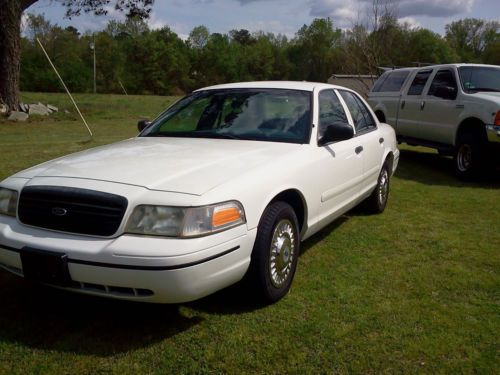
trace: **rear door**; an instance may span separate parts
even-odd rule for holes
[[[360,146],[363,159],[363,178],[360,184],[360,193],[363,194],[374,187],[377,182],[380,170],[384,152],[384,139],[380,137],[377,127],[376,122],[366,104],[358,95],[350,91],[344,90],[338,90],[348,109],[351,115],[353,124],[356,132],[355,138]]]
[[[399,110],[397,126],[397,134],[400,136],[418,138],[422,138],[421,119],[421,111],[424,104],[424,96],[423,94],[433,70],[427,68],[418,71],[414,77],[406,92],[402,97],[399,106]]]

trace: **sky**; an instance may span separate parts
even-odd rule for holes
[[[247,29],[251,31],[263,31],[286,35],[292,38],[302,25],[311,23],[314,18],[331,18],[335,27],[347,29],[359,20],[365,19],[370,12],[372,0],[156,0],[149,23],[151,28],[160,28],[167,25],[182,38],[186,38],[195,26],[204,25],[212,32],[225,33],[233,29]],[[396,2],[396,12],[401,22],[406,22],[415,27],[427,28],[444,36],[444,25],[456,20],[470,17],[500,21],[500,0],[378,0]],[[28,13],[43,14],[52,22],[64,27],[71,25],[77,28],[80,32],[101,30],[110,19],[123,19],[123,15],[117,12],[110,5],[108,16],[81,15],[70,20],[64,17],[64,7],[56,0],[39,0],[27,10]]]

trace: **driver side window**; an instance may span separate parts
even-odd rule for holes
[[[324,90],[319,93],[319,119],[318,138],[322,137],[327,126],[331,125],[335,125],[337,123],[341,123],[345,124],[348,123],[347,117],[344,110],[342,105],[339,99],[333,90]]]

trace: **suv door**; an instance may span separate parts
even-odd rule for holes
[[[420,119],[421,127],[425,140],[442,143],[450,145],[454,143],[454,130],[458,124],[458,116],[463,108],[463,106],[457,106],[456,101],[458,91],[457,78],[454,70],[450,68],[445,68],[437,71],[429,87],[427,94],[423,100],[423,108],[421,108]]]
[[[319,208],[317,225],[321,226],[327,223],[341,211],[345,211],[348,206],[358,201],[360,183],[363,177],[363,155],[356,149],[361,145],[358,138],[354,138],[317,147],[315,160],[318,162],[317,179],[321,202]],[[318,141],[322,136],[324,131],[328,125],[335,125],[335,123],[349,123],[344,107],[333,89],[326,89],[318,93],[319,110],[318,127]]]
[[[420,125],[420,116],[423,100],[424,98],[423,93],[429,78],[434,70],[426,68],[417,72],[406,92],[401,99],[397,125],[397,135],[400,136],[418,138],[423,138],[423,136]]]
[[[376,122],[368,107],[358,95],[350,91],[344,90],[338,90],[350,112],[356,133],[355,138],[362,147],[363,161],[363,180],[360,185],[360,193],[363,194],[374,187],[377,183],[382,161],[384,154],[384,139],[380,137],[380,133],[377,130]]]

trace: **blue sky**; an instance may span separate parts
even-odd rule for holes
[[[355,21],[365,19],[368,13],[373,0],[156,0],[150,22],[151,27],[156,28],[166,25],[185,39],[194,26],[206,25],[211,32],[225,33],[232,29],[244,28],[253,31],[263,31],[284,34],[291,37],[304,24],[308,24],[316,17],[331,17],[336,27],[349,28]],[[379,0],[395,2],[398,16],[412,25],[427,28],[444,35],[444,26],[452,21],[468,17],[473,17],[500,21],[500,0]],[[70,20],[64,18],[64,7],[54,0],[40,0],[27,10],[31,13],[44,14],[52,22],[62,26],[73,25],[82,32],[102,29],[109,19],[121,19],[122,15],[117,13],[110,6],[110,13],[106,16],[83,15]]]

